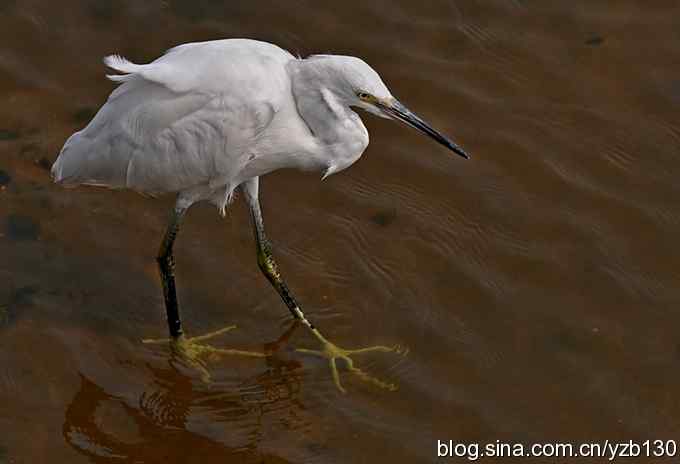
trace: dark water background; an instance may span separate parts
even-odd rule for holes
[[[532,0],[283,2],[84,0],[4,0],[0,10],[0,462],[261,463],[415,463],[436,461],[436,439],[466,442],[521,442],[680,439],[680,286],[680,186],[680,4],[676,1],[542,1]],[[464,146],[474,157],[466,163],[402,126],[365,116],[373,141],[363,158],[349,170],[320,183],[318,176],[286,171],[264,177],[260,189],[265,217],[283,272],[309,315],[333,341],[346,346],[398,343],[410,347],[409,356],[369,355],[356,360],[365,370],[400,385],[396,393],[381,391],[345,374],[346,396],[336,391],[323,362],[294,353],[294,347],[314,347],[314,339],[301,328],[269,360],[226,359],[210,366],[215,383],[205,386],[193,370],[174,366],[167,348],[143,346],[139,339],[165,335],[164,313],[154,257],[173,198],[151,200],[132,193],[89,189],[66,190],[51,184],[47,170],[67,136],[84,125],[114,86],[105,79],[101,57],[116,51],[137,62],[148,62],[176,43],[227,37],[267,39],[300,54],[329,52],[360,55],[377,69],[397,96]],[[224,221],[210,205],[193,207],[177,244],[178,282],[187,331],[196,335],[232,323],[240,327],[218,341],[226,346],[257,350],[280,337],[291,323],[286,310],[257,268],[246,207],[236,200]]]

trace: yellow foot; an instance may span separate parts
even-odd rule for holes
[[[141,343],[148,344],[169,344],[174,355],[191,367],[199,371],[202,380],[207,383],[211,382],[211,377],[207,367],[207,362],[214,362],[219,360],[225,355],[232,355],[261,358],[266,356],[266,353],[233,349],[217,348],[206,344],[200,343],[230,331],[237,327],[232,325],[210,333],[194,337],[187,337],[183,335],[176,338],[154,339],[144,339]]]
[[[391,347],[380,345],[357,349],[350,350],[341,348],[326,339],[316,329],[312,329],[312,331],[322,344],[322,350],[313,350],[300,348],[295,351],[306,354],[324,358],[328,360],[334,382],[340,392],[347,393],[341,384],[339,374],[336,363],[337,358],[346,362],[348,370],[356,375],[362,380],[378,387],[392,391],[396,391],[398,388],[396,384],[385,382],[375,377],[371,376],[359,368],[354,366],[351,356],[355,354],[374,352],[380,352],[384,353],[393,352],[399,354],[406,355],[408,351],[398,346]]]

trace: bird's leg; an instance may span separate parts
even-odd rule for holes
[[[195,337],[186,337],[183,333],[179,311],[179,306],[176,291],[174,272],[175,264],[173,252],[173,245],[187,208],[176,207],[173,211],[160,248],[157,258],[161,277],[170,337],[165,339],[145,339],[141,341],[146,344],[170,344],[173,353],[186,363],[200,372],[202,379],[206,382],[210,380],[210,375],[206,368],[205,361],[210,360],[217,360],[223,355],[238,355],[254,357],[265,357],[264,353],[232,349],[217,348],[201,343],[234,329],[235,325],[225,327],[219,330]]]
[[[397,346],[392,347],[380,345],[357,349],[343,349],[326,339],[319,331],[304,315],[281,275],[271,252],[271,246],[264,233],[261,220],[260,227],[256,226],[256,232],[258,247],[258,263],[261,270],[277,291],[295,318],[308,327],[321,344],[321,350],[298,349],[299,352],[320,357],[327,359],[335,385],[342,393],[346,392],[341,383],[336,361],[340,359],[344,361],[349,371],[353,373],[363,380],[376,386],[393,391],[397,388],[394,384],[385,382],[368,374],[354,365],[351,355],[372,352],[393,352],[401,354],[406,353]]]
[[[341,383],[336,361],[340,359],[345,362],[348,370],[364,381],[388,390],[396,390],[396,385],[382,381],[369,375],[354,365],[351,355],[373,352],[393,352],[401,354],[406,354],[398,345],[392,347],[380,345],[357,349],[349,350],[341,348],[326,339],[312,323],[306,318],[282,277],[273,256],[270,243],[265,234],[262,216],[258,198],[258,186],[257,179],[252,179],[244,185],[243,189],[250,207],[257,247],[257,256],[258,264],[262,272],[279,294],[281,298],[295,318],[308,327],[321,344],[321,350],[298,349],[299,352],[320,357],[327,359],[335,385],[342,393],[346,392]]]
[[[157,260],[159,267],[161,277],[166,310],[167,320],[170,336],[173,338],[179,338],[183,334],[176,291],[174,272],[175,264],[173,249],[174,242],[180,227],[181,222],[186,212],[186,208],[174,208],[171,217],[161,244]]]

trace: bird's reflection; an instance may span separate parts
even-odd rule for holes
[[[264,345],[266,370],[236,386],[217,383],[199,391],[195,380],[173,368],[149,367],[153,379],[141,393],[135,393],[132,399],[107,393],[103,387],[81,373],[81,387],[66,410],[63,431],[64,438],[72,447],[95,462],[204,462],[205,458],[220,458],[222,462],[288,462],[282,458],[264,454],[260,446],[265,436],[265,429],[273,424],[279,429],[298,430],[308,424],[303,405],[299,398],[302,376],[299,362],[281,356],[289,338],[299,326],[295,323],[276,341]]]

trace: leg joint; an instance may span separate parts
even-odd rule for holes
[[[276,263],[271,255],[261,250],[258,254],[258,265],[263,274],[269,278],[280,280],[280,275]]]

